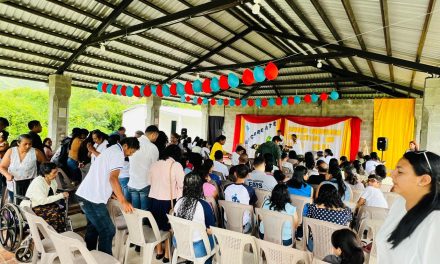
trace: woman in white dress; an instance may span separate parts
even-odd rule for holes
[[[396,168],[392,173],[394,185],[394,191],[403,197],[396,200],[391,208],[387,218],[376,236],[378,263],[397,264],[411,263],[412,264],[430,264],[439,263],[440,257],[439,243],[440,239],[440,156],[430,152],[407,152],[398,162]]]

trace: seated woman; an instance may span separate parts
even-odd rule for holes
[[[352,190],[364,190],[365,188],[365,186],[363,184],[357,177],[353,172],[351,166],[348,166],[343,169],[344,171],[345,179],[344,179],[346,184],[348,184]]]
[[[30,199],[31,201],[32,208],[36,215],[41,217],[58,232],[65,232],[65,221],[64,208],[57,203],[56,202],[65,198],[69,197],[69,193],[65,192],[56,194],[57,188],[57,184],[55,178],[57,177],[58,171],[57,166],[53,163],[44,163],[40,166],[41,176],[35,178],[31,183],[26,193],[26,197]]]
[[[287,181],[288,190],[290,194],[307,197],[312,197],[312,189],[311,185],[307,184],[304,179],[304,178],[307,174],[307,168],[303,166],[297,166],[294,170],[294,172],[291,179]]]
[[[319,186],[318,188],[315,196],[317,197],[319,193],[320,189],[323,185],[330,184],[334,186],[337,190],[339,194],[343,201],[350,201],[351,196],[350,191],[350,187],[347,183],[343,181],[341,171],[338,166],[329,166],[329,170],[326,176],[326,181],[322,182]]]
[[[204,197],[211,197],[215,199],[217,199],[218,198],[219,190],[216,182],[211,179],[209,169],[202,166],[198,173],[202,179],[203,183],[203,191]]]
[[[329,255],[324,258],[323,261],[333,264],[342,264],[346,263],[353,264],[364,264],[364,255],[361,244],[359,239],[355,233],[349,229],[341,229],[333,232],[331,237],[331,241],[333,248],[334,255]]]
[[[270,210],[279,212],[290,215],[294,217],[294,229],[296,230],[298,223],[298,218],[297,214],[296,209],[291,203],[290,196],[286,184],[277,184],[272,191],[270,198],[266,199],[263,204],[262,208]],[[286,246],[292,245],[293,242],[292,237],[292,225],[288,222],[283,224],[283,228],[282,235],[283,245]],[[263,240],[264,236],[264,223],[261,223],[259,228],[260,236]]]
[[[183,192],[183,196],[179,199],[178,199],[174,208],[174,215],[181,218],[204,224],[207,231],[209,242],[212,249],[214,245],[214,241],[210,227],[211,226],[215,226],[215,217],[211,207],[203,198],[203,181],[201,176],[196,173],[189,173],[184,177]],[[196,259],[207,255],[207,251],[199,234],[195,233],[193,236],[193,246]],[[212,263],[212,257],[204,263],[208,264]],[[172,243],[176,244],[174,238]]]

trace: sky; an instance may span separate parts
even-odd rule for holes
[[[17,78],[3,77],[0,76],[0,90],[3,89],[7,89],[25,87],[40,89],[44,89],[49,87],[47,83],[20,79]]]

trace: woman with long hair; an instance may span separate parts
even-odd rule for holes
[[[291,204],[290,195],[287,188],[286,184],[277,184],[272,191],[270,198],[265,200],[262,207],[264,209],[275,211],[290,215],[294,217],[294,230],[296,230],[298,223],[298,218],[296,208]],[[288,246],[293,244],[292,236],[292,226],[288,223],[284,223],[283,228],[282,235],[283,245]],[[261,223],[259,228],[260,236],[263,240],[264,236],[264,223]]]
[[[304,178],[307,174],[307,168],[303,166],[297,166],[294,170],[294,172],[291,179],[287,181],[288,190],[290,194],[302,196],[307,197],[312,197],[312,189],[311,185],[307,184],[304,179]]]
[[[440,156],[434,153],[427,151],[421,152],[407,152],[398,162],[396,168],[391,174],[394,184],[394,191],[402,196],[393,203],[387,218],[376,236],[378,263],[394,263],[431,264],[438,263],[440,258],[439,242],[440,232]]]
[[[313,175],[317,175],[319,174],[315,166],[316,165],[314,156],[312,152],[306,152],[304,156],[304,161],[306,169],[307,167],[308,172],[308,176]]]
[[[337,166],[332,166],[332,168],[331,168],[326,176],[326,181],[322,182],[319,186],[316,193],[316,198],[318,195],[320,190],[323,185],[330,184],[334,186],[337,190],[341,198],[345,201],[349,201],[351,197],[350,196],[350,187],[344,182],[340,168]]]
[[[191,172],[185,176],[183,187],[183,196],[176,202],[176,206],[174,208],[174,215],[181,218],[193,221],[198,223],[205,224],[211,248],[214,246],[214,240],[212,236],[212,232],[209,226],[215,226],[215,217],[211,207],[203,198],[203,177],[195,172]],[[207,252],[202,239],[201,240],[200,234],[193,234],[193,246],[196,259],[207,255]],[[208,264],[212,263],[212,257],[204,263]]]
[[[210,152],[210,158],[211,160],[215,160],[215,158],[214,156],[216,151],[221,150],[225,156],[230,154],[228,153],[223,149],[223,145],[224,145],[226,141],[226,137],[224,135],[220,135],[216,140],[216,141],[213,145]]]
[[[45,156],[46,156],[47,160],[50,160],[53,156],[54,154],[52,148],[52,142],[51,138],[45,138],[42,143],[43,143],[43,147]]]
[[[87,149],[88,149],[91,160],[91,164],[93,164],[95,160],[107,147],[108,143],[107,138],[108,140],[108,135],[98,129],[91,132],[93,142],[87,144]]]
[[[345,177],[344,182],[349,185],[352,190],[364,190],[365,188],[365,187],[361,181],[358,178],[356,174],[354,174],[351,166],[347,166],[343,168],[343,169]]]
[[[324,258],[323,261],[333,264],[364,264],[364,254],[359,239],[355,233],[349,229],[341,229],[333,232],[331,237],[331,241],[333,248],[334,255],[329,255]]]

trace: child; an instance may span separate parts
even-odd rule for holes
[[[334,255],[329,255],[324,258],[323,261],[334,264],[364,264],[364,256],[362,248],[358,239],[355,233],[349,229],[341,229],[336,231],[332,233],[331,241],[333,248]]]
[[[375,207],[388,208],[388,205],[386,200],[381,190],[380,189],[382,178],[378,176],[373,174],[373,175],[368,176],[368,185],[362,193],[357,203],[357,209],[364,205],[369,206]]]
[[[9,144],[7,140],[8,140],[9,133],[6,131],[1,131],[0,134],[0,160],[1,160],[8,149],[9,148]]]
[[[236,148],[236,151],[232,153],[232,154],[231,162],[232,166],[235,166],[239,164],[239,161],[240,155],[244,154],[246,152],[244,148],[240,145],[239,144]]]

